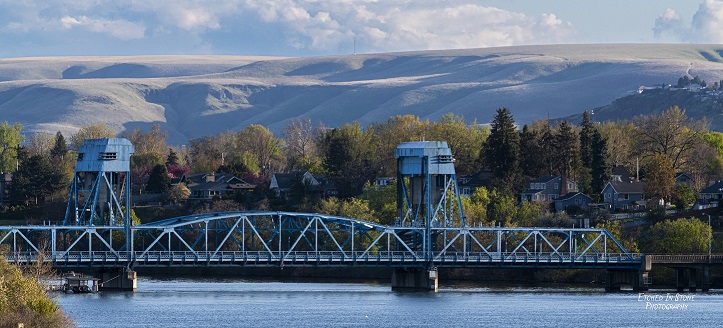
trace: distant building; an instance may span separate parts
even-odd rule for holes
[[[202,200],[208,200],[214,197],[241,192],[251,192],[256,186],[245,181],[229,173],[219,172],[221,173],[213,173],[187,174],[181,177],[181,182],[185,183],[191,192],[189,199]]]
[[[607,183],[603,189],[602,194],[604,203],[608,203],[613,210],[634,210],[645,209],[646,205],[643,192],[645,184],[644,182],[625,182],[614,180]]]
[[[586,210],[588,204],[592,203],[593,199],[590,197],[580,192],[571,192],[554,200],[555,213],[556,212],[566,211],[569,206],[578,206],[581,210]]]
[[[558,176],[545,176],[532,181],[528,184],[528,189],[521,193],[521,201],[553,201],[559,198],[562,194],[566,194],[569,192],[577,192],[578,190],[577,183],[572,180],[567,180],[567,185],[563,186],[562,179]]]
[[[480,187],[484,187],[489,188],[494,177],[494,174],[489,170],[482,170],[474,174],[458,177],[458,185],[461,198],[462,197],[470,197],[474,193],[476,189]]]
[[[325,176],[315,176],[307,171],[303,172],[299,171],[288,173],[277,173],[272,176],[269,186],[269,189],[274,191],[276,196],[286,198],[294,183],[297,179],[301,179],[301,181],[311,187],[312,192],[325,196],[335,196],[338,194],[338,190],[333,182]]]
[[[700,195],[694,206],[695,209],[702,209],[714,207],[718,207],[720,203],[723,198],[723,181],[718,181],[712,185],[702,190],[699,195]]]

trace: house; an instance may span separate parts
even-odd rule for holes
[[[546,176],[537,179],[530,182],[527,190],[521,193],[521,201],[553,201],[559,198],[562,194],[566,194],[570,192],[577,192],[578,190],[577,183],[572,180],[566,180],[567,185],[565,189],[559,176]]]
[[[191,192],[189,199],[204,200],[208,200],[214,197],[241,192],[251,192],[256,186],[245,181],[229,173],[221,172],[215,173],[186,174],[182,176],[180,182],[185,183]]]
[[[555,212],[561,212],[566,210],[570,206],[577,206],[583,210],[587,208],[588,204],[592,203],[593,199],[590,197],[580,192],[570,192],[554,200]]]
[[[392,185],[396,182],[396,178],[394,177],[377,177],[375,180],[375,185],[378,186],[385,186]]]
[[[645,182],[630,181],[626,182],[615,180],[608,182],[603,189],[601,193],[603,197],[603,202],[608,203],[613,210],[636,210],[645,208],[644,191]]]
[[[12,182],[12,174],[10,173],[0,173],[0,205],[4,204],[7,200],[7,189],[8,185]]]
[[[678,173],[675,178],[675,185],[686,185],[690,187],[694,186],[693,185],[693,180],[688,174],[684,173]]]
[[[458,178],[458,184],[459,192],[461,197],[470,197],[474,193],[477,188],[482,187],[489,187],[494,177],[494,175],[491,170],[482,170],[474,174],[462,176]]]
[[[625,167],[621,166],[613,166],[611,172],[611,181],[616,181],[629,182],[636,181],[636,178],[633,176],[631,174]]]
[[[273,175],[270,182],[269,189],[275,192],[276,197],[286,197],[296,179],[300,178],[303,182],[311,187],[313,192],[326,196],[334,196],[338,194],[338,191],[334,183],[328,177],[319,175],[320,176],[315,176],[308,172],[295,171],[290,173],[277,173]]]
[[[717,181],[716,183],[704,189],[700,192],[699,197],[694,206],[695,209],[702,209],[714,207],[717,207],[723,198],[723,181]]]

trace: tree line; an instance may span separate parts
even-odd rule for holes
[[[147,131],[136,129],[121,133],[135,145],[131,168],[132,193],[167,193],[177,202],[188,196],[187,190],[171,190],[172,183],[187,173],[228,172],[259,186],[259,194],[245,205],[251,208],[291,205],[269,202],[264,191],[273,173],[308,171],[317,176],[325,176],[337,186],[340,201],[363,196],[365,189],[377,177],[396,177],[396,163],[392,152],[401,141],[446,140],[456,159],[455,166],[459,177],[488,169],[495,177],[486,193],[514,199],[525,187],[525,182],[545,175],[554,175],[577,181],[582,192],[596,198],[609,179],[611,166],[623,166],[649,183],[646,193],[649,197],[671,202],[676,196],[673,179],[676,173],[685,172],[695,179],[691,190],[697,191],[723,175],[723,133],[708,131],[707,121],[689,119],[683,110],[673,107],[657,115],[639,116],[631,121],[594,122],[586,111],[579,127],[570,122],[542,119],[518,127],[509,109],[499,108],[490,126],[467,121],[459,115],[448,114],[433,122],[411,115],[390,117],[386,122],[374,123],[364,127],[357,123],[348,123],[336,128],[315,125],[306,118],[290,122],[279,137],[262,125],[250,125],[241,131],[227,131],[190,140],[187,146],[167,145],[167,133],[157,124]],[[21,125],[4,122],[0,127],[0,170],[13,173],[13,183],[8,187],[11,204],[41,204],[48,201],[65,199],[75,159],[74,153],[86,138],[116,137],[116,133],[104,124],[94,124],[83,127],[66,142],[64,135],[35,134],[24,140]],[[301,193],[295,201],[319,204],[318,198],[310,200]]]

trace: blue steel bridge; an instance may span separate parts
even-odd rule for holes
[[[647,272],[644,261],[638,254],[630,254],[607,230],[580,228],[527,228],[470,226],[466,224],[458,190],[451,151],[445,142],[403,142],[395,151],[399,171],[397,181],[398,217],[394,225],[385,225],[349,218],[313,213],[259,211],[211,213],[179,217],[138,225],[132,225],[130,211],[130,158],[134,148],[126,139],[94,139],[86,141],[79,151],[64,222],[60,225],[45,226],[0,226],[0,243],[10,249],[6,259],[21,264],[42,261],[51,262],[58,268],[83,268],[94,273],[104,281],[123,276],[105,287],[135,289],[135,267],[249,266],[280,266],[390,267],[395,269],[391,287],[436,289],[438,268],[588,268],[609,270],[608,279],[641,286]]]

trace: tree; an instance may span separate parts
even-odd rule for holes
[[[673,202],[677,209],[681,210],[685,209],[693,203],[696,199],[695,194],[690,186],[686,184],[676,184],[673,189]]]
[[[371,181],[375,178],[377,170],[375,170],[372,151],[372,133],[369,131],[363,131],[358,123],[346,124],[338,128],[331,130],[324,135],[321,147],[324,157],[324,167],[338,188],[340,198],[347,198],[356,196],[362,193],[365,183]]]
[[[313,129],[311,119],[304,120],[299,119],[293,121],[285,128],[283,132],[287,157],[291,167],[294,170],[306,171],[318,166],[317,163],[311,163],[318,158],[318,154],[315,141],[319,134],[318,130]]]
[[[684,110],[674,106],[665,111],[659,115],[639,116],[634,119],[636,127],[639,149],[643,155],[647,157],[659,154],[663,154],[672,160],[672,164],[675,171],[682,170],[691,156],[690,152],[701,143],[700,135],[707,130],[708,122],[702,120],[698,121],[689,120]]]
[[[167,148],[166,141],[168,135],[167,131],[162,130],[160,124],[154,124],[151,128],[151,130],[146,133],[139,129],[135,129],[128,133],[123,133],[121,136],[128,139],[133,145],[135,150],[135,154],[144,154],[153,153],[159,156],[163,156]]]
[[[53,159],[57,161],[62,161],[68,153],[68,147],[64,137],[61,132],[57,132],[55,137],[54,144],[53,148],[51,149],[50,154]]]
[[[580,163],[580,153],[578,149],[578,138],[570,125],[565,120],[559,124],[557,133],[555,135],[555,144],[554,149],[555,149],[553,157],[556,164],[557,172],[561,178],[562,194],[566,193],[569,178],[576,179],[575,173],[577,170]]]
[[[67,183],[62,172],[60,167],[52,164],[47,156],[35,155],[29,156],[23,148],[18,150],[19,169],[14,173],[12,182],[8,188],[8,192],[11,199],[15,201],[20,202],[32,199],[36,205],[42,202],[49,196],[56,192],[67,188]]]
[[[168,195],[170,200],[177,204],[184,201],[188,199],[191,194],[191,192],[188,188],[184,183],[179,183],[175,185],[169,190],[169,195]]]
[[[392,176],[396,175],[396,160],[392,155],[395,149],[400,143],[412,141],[429,140],[426,137],[429,126],[429,121],[421,121],[419,117],[412,115],[399,115],[388,118],[387,122],[371,124],[368,129],[373,135],[374,148],[378,154],[378,160],[376,160],[379,166],[380,174],[384,176]]]
[[[76,133],[71,136],[70,141],[71,146],[69,147],[76,152],[82,145],[85,139],[113,138],[116,136],[116,132],[114,131],[104,123],[95,123],[81,127]]]
[[[487,207],[488,220],[494,224],[498,223],[504,226],[509,226],[513,217],[515,217],[517,213],[517,206],[513,197],[499,192],[494,188],[489,195],[489,203]]]
[[[34,155],[38,155],[50,158],[50,153],[54,143],[54,138],[52,135],[45,133],[36,133],[31,135],[29,139],[25,143],[25,147],[31,156]]]
[[[428,136],[429,140],[433,140],[446,141],[452,152],[455,158],[455,169],[458,175],[464,175],[478,172],[480,168],[478,161],[482,147],[489,133],[488,129],[482,128],[475,122],[469,125],[465,124],[464,117],[449,113],[442,116],[439,121],[429,125]]]
[[[16,158],[17,154],[16,151],[23,140],[22,129],[22,125],[18,123],[13,124],[12,126],[5,120],[0,126],[0,173],[13,172],[16,168]]]
[[[169,191],[170,181],[169,175],[166,166],[162,164],[156,164],[153,168],[148,179],[148,183],[146,187],[146,191],[153,193],[165,193]]]
[[[261,169],[261,174],[265,175],[269,172],[277,172],[282,168],[285,158],[282,153],[283,147],[283,140],[275,137],[273,133],[263,126],[252,124],[245,129],[238,132],[237,134],[240,147],[251,154],[257,159]]]
[[[6,259],[4,253],[0,250],[0,327],[18,327],[21,322],[28,327],[65,327],[72,326],[72,322],[62,311],[54,300],[46,294],[43,284],[37,278],[24,276],[19,268],[10,264]]]
[[[593,141],[593,136],[595,129],[593,125],[590,120],[590,115],[588,111],[584,111],[582,120],[581,129],[579,134],[580,146],[580,155],[581,163],[583,167],[591,168],[592,164],[593,149],[592,145]]]
[[[696,218],[687,218],[689,219],[667,220],[652,225],[643,235],[641,242],[641,250],[646,253],[684,254],[693,253],[703,253],[707,252],[710,237],[712,231],[710,226]]]
[[[524,125],[520,136],[521,169],[523,175],[533,177],[539,177],[545,175],[549,154],[543,150],[543,145],[542,138],[539,132],[527,125]]]
[[[477,187],[470,197],[466,197],[462,198],[462,204],[464,211],[465,221],[468,226],[475,226],[488,223],[487,208],[490,203],[490,197],[489,193],[485,187]]]
[[[513,194],[520,186],[521,180],[520,159],[519,136],[516,130],[514,120],[510,112],[507,108],[499,108],[492,123],[490,134],[484,146],[483,150],[485,162],[492,171],[495,177],[494,185],[498,187],[505,194]]]
[[[608,154],[607,141],[600,133],[597,129],[593,132],[592,143],[591,179],[591,183],[590,185],[593,193],[598,193],[602,191],[606,183],[610,180],[611,172],[611,166]]]
[[[648,161],[647,165],[645,181],[644,192],[647,198],[655,200],[661,200],[664,204],[672,199],[673,187],[675,183],[675,173],[672,162],[668,157],[663,154],[657,154]]]

